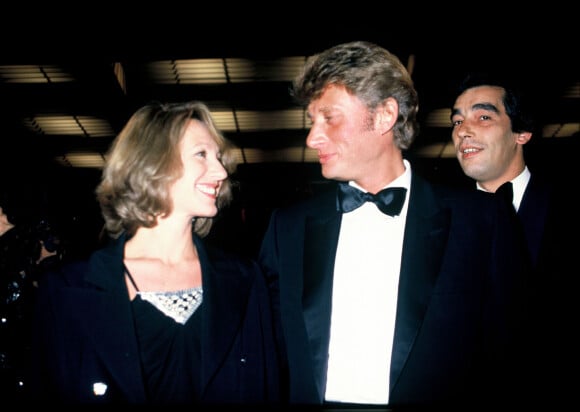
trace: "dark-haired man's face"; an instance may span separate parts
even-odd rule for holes
[[[458,96],[452,109],[452,138],[457,158],[461,167],[466,175],[476,180],[487,190],[494,191],[502,183],[518,175],[523,163],[520,134],[512,132],[511,120],[507,114],[503,101],[504,92],[502,88],[494,86],[481,86],[468,89]]]

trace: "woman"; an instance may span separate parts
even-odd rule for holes
[[[200,403],[259,404],[275,402],[278,398],[278,372],[267,290],[257,264],[206,247],[201,239],[209,232],[214,216],[232,197],[227,175],[234,167],[230,145],[217,129],[206,106],[198,101],[180,104],[150,104],[138,110],[131,118],[111,146],[101,180],[96,192],[110,240],[87,261],[69,265],[62,272],[46,275],[39,288],[37,334],[32,389],[35,401],[46,398],[67,403],[127,403],[172,404]]]

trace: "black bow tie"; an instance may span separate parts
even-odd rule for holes
[[[366,202],[374,202],[382,212],[391,216],[399,215],[404,203],[407,188],[398,187],[386,188],[374,195],[370,193],[362,191],[346,183],[340,183],[338,186],[337,203],[337,207],[339,211],[346,213],[356,209]]]
[[[495,193],[499,195],[510,205],[512,205],[513,199],[513,187],[512,183],[509,181],[503,184],[497,189]]]

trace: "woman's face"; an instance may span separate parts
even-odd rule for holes
[[[228,174],[221,162],[221,154],[218,145],[205,125],[198,120],[192,119],[188,123],[184,136],[179,145],[181,159],[183,166],[183,174],[175,181],[170,190],[173,203],[173,214],[184,214],[191,218],[198,217],[214,217],[217,213],[216,199],[223,181],[227,178]]]

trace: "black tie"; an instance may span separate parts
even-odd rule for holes
[[[502,197],[509,205],[513,205],[513,188],[512,183],[509,181],[500,186],[496,191],[495,193]]]
[[[359,207],[364,203],[368,201],[375,203],[382,212],[391,216],[399,215],[405,200],[406,188],[398,187],[387,188],[382,190],[375,195],[360,190],[346,183],[341,183],[338,185],[337,206],[338,210],[344,213],[354,210]]]

